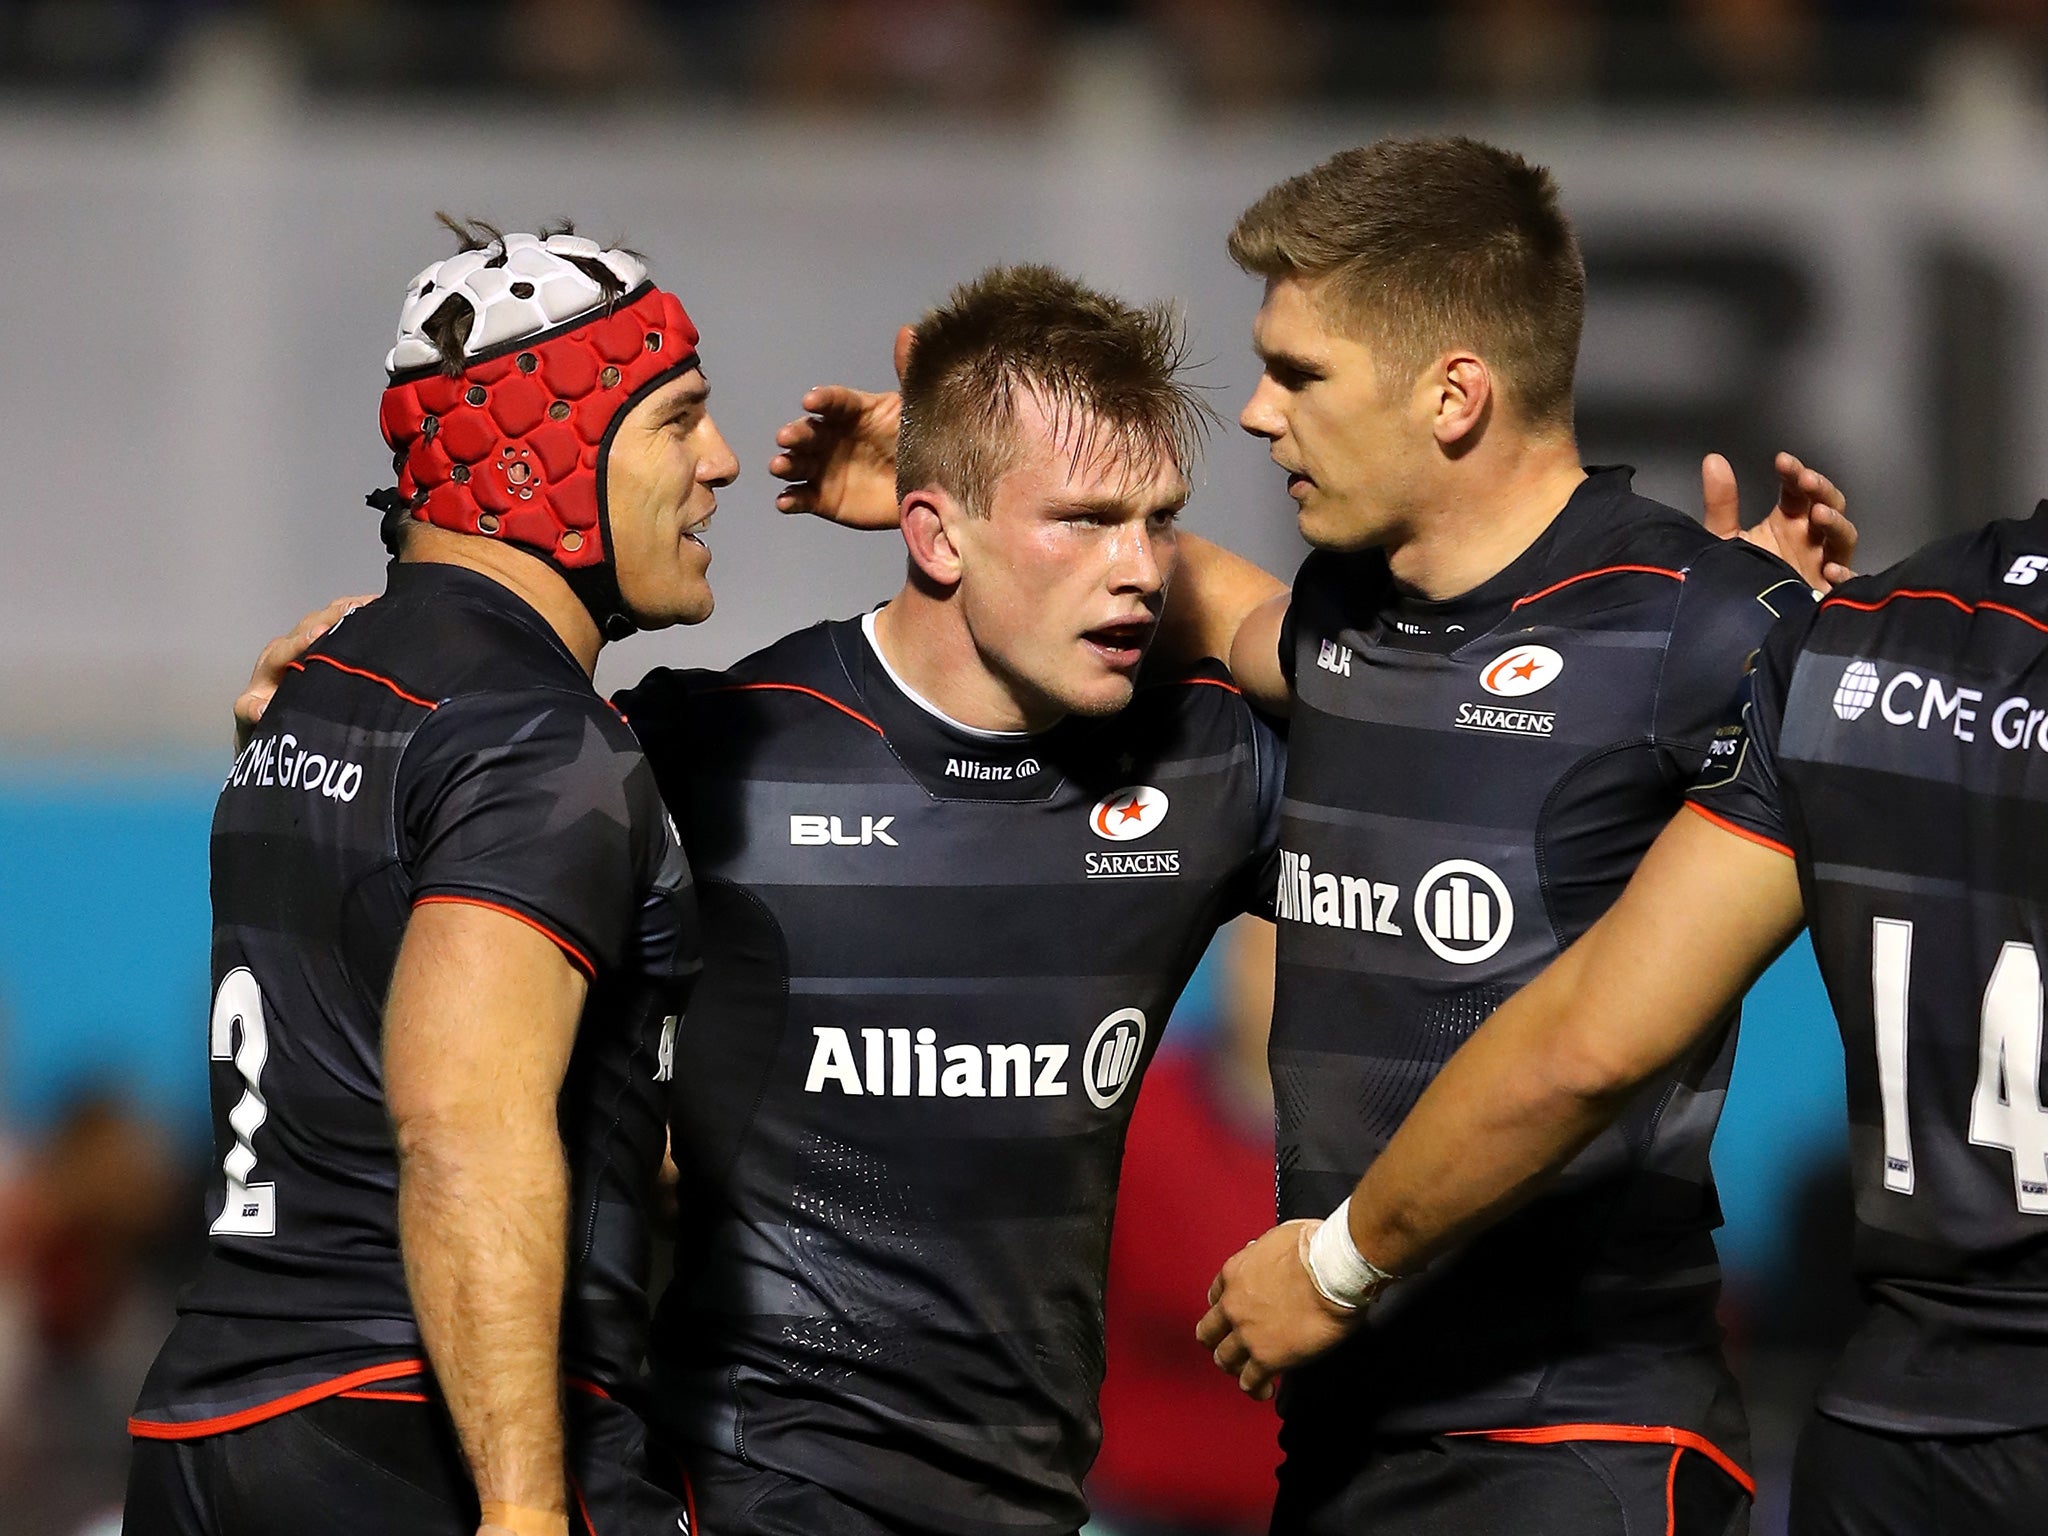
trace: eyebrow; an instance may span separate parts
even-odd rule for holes
[[[1327,365],[1323,360],[1306,356],[1286,349],[1261,345],[1255,341],[1253,349],[1262,362],[1270,366],[1276,365],[1296,372],[1317,373],[1324,371]]]
[[[1138,502],[1133,498],[1103,496],[1060,500],[1049,504],[1048,511],[1055,516],[1082,514],[1109,516],[1123,516],[1139,510]],[[1178,511],[1186,506],[1190,493],[1184,492],[1178,496],[1143,509],[1145,515],[1167,510]]]
[[[673,397],[665,408],[666,412],[672,417],[707,403],[710,392],[708,382],[702,385],[694,386]]]

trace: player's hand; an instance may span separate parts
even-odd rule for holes
[[[901,415],[900,394],[868,392],[835,385],[811,389],[800,402],[807,416],[784,425],[775,435],[779,451],[769,464],[770,473],[790,483],[776,496],[777,509],[786,513],[808,513],[845,526],[863,529],[884,529],[898,527],[899,515],[895,481],[897,438]],[[908,358],[911,332],[907,325],[897,333],[895,362],[899,380]]]
[[[1272,1397],[1278,1374],[1328,1350],[1355,1326],[1363,1312],[1344,1310],[1327,1301],[1315,1287],[1307,1268],[1307,1244],[1321,1221],[1297,1220],[1281,1224],[1238,1252],[1225,1263],[1209,1291],[1210,1308],[1197,1327],[1196,1338],[1211,1351],[1217,1367],[1236,1377],[1242,1390],[1261,1402]]]
[[[289,632],[270,641],[260,653],[247,686],[234,702],[236,753],[245,748],[291,662],[298,659],[349,612],[375,600],[375,594],[341,597],[301,619]]]
[[[1789,453],[1779,453],[1774,461],[1779,480],[1777,501],[1768,517],[1749,530],[1740,529],[1735,476],[1727,459],[1718,453],[1707,455],[1701,466],[1705,526],[1720,537],[1742,537],[1789,563],[1810,586],[1823,591],[1851,578],[1850,562],[1858,542],[1858,531],[1846,512],[1845,496],[1831,481]]]

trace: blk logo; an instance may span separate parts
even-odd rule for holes
[[[1511,649],[1486,666],[1480,674],[1481,685],[1488,693],[1503,697],[1520,697],[1538,692],[1557,678],[1564,665],[1562,655],[1548,646],[1525,644]]]
[[[1335,675],[1350,676],[1353,652],[1348,648],[1328,639],[1320,640],[1317,662],[1318,667]]]
[[[793,814],[790,818],[790,843],[794,846],[863,846],[878,844],[894,847],[900,846],[887,830],[894,820],[893,816],[861,816],[858,832],[847,831],[840,817]]]
[[[1472,965],[1494,957],[1508,941],[1513,925],[1513,900],[1503,881],[1489,868],[1472,860],[1454,859],[1441,862],[1429,870],[1417,887],[1413,908],[1414,921],[1425,943],[1438,957],[1453,964]]]
[[[1145,1041],[1147,1025],[1142,1010],[1127,1007],[1110,1014],[1096,1027],[1083,1056],[1082,1079],[1085,1092],[1096,1108],[1107,1109],[1117,1103],[1136,1076]]]
[[[1854,721],[1864,714],[1876,699],[1880,682],[1880,674],[1874,665],[1865,661],[1852,661],[1846,667],[1833,696],[1833,710],[1843,721]]]
[[[1118,789],[1097,802],[1090,811],[1089,826],[1099,837],[1115,842],[1131,841],[1145,836],[1158,828],[1167,814],[1170,802],[1164,792],[1150,785],[1135,785]]]

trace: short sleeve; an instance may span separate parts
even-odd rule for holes
[[[1654,737],[1660,770],[1675,794],[1689,789],[1708,760],[1717,732],[1739,712],[1748,671],[1765,638],[1784,614],[1812,614],[1813,593],[1787,564],[1745,542],[1731,539],[1705,549],[1687,570],[1673,619],[1655,705]]]
[[[1256,773],[1254,843],[1242,889],[1244,910],[1271,917],[1276,899],[1279,862],[1278,853],[1284,788],[1286,747],[1283,731],[1254,709],[1250,712]]]
[[[1290,591],[1290,600],[1281,622],[1278,640],[1280,669],[1291,691],[1296,682],[1299,636],[1305,603],[1312,606],[1329,580],[1333,558],[1320,551],[1311,551],[1297,569]]]
[[[1813,608],[1793,612],[1773,628],[1744,683],[1740,706],[1712,737],[1706,762],[1688,798],[1690,807],[1726,829],[1791,855],[1792,845],[1781,795],[1778,759],[1785,701],[1800,648],[1815,619]]]
[[[590,977],[622,965],[635,930],[642,865],[636,826],[655,797],[644,759],[624,725],[597,699],[537,690],[461,697],[442,705],[415,735],[401,768],[399,800],[413,905],[459,901],[499,910],[544,932]]]

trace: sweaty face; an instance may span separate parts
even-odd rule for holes
[[[1023,452],[998,483],[985,518],[961,513],[950,529],[962,560],[959,597],[970,634],[984,662],[1035,715],[1109,714],[1129,703],[1139,665],[1151,641],[1176,557],[1174,524],[1189,487],[1172,453],[1162,445],[1132,454],[1100,450],[1075,463],[1071,431],[1058,436],[1038,402],[1028,396],[1018,402],[1015,426]]]
[[[708,386],[702,371],[694,369],[668,382],[638,403],[618,425],[607,461],[606,493],[615,569],[626,609],[644,629],[700,622],[711,614],[714,599],[706,576],[711,555],[701,537],[716,507],[716,489],[735,479],[739,464],[708,413]]]
[[[1272,460],[1286,470],[1302,536],[1320,549],[1351,550],[1384,543],[1394,534],[1421,497],[1416,483],[1434,449],[1427,416],[1416,410],[1409,390],[1387,387],[1370,347],[1333,328],[1319,304],[1315,282],[1290,277],[1271,280],[1254,324],[1254,346],[1265,367],[1260,382],[1239,416],[1243,429],[1269,441]]]

